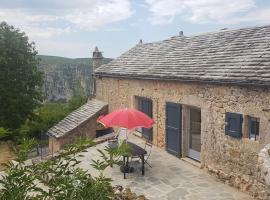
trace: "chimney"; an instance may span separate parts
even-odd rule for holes
[[[91,79],[91,83],[90,90],[91,88],[90,94],[90,98],[94,97],[96,93],[96,83],[95,70],[103,64],[103,57],[102,52],[99,51],[98,47],[95,47],[95,48],[92,55],[92,64]]]
[[[92,62],[93,70],[94,71],[103,64],[103,58],[102,51],[101,53],[96,45],[94,52],[93,50]]]
[[[183,31],[180,31],[179,34],[179,36],[184,36]]]

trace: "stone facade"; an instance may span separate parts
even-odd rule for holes
[[[101,115],[107,114],[108,112],[108,107],[105,107],[104,109],[97,113],[96,114],[96,115],[92,117],[88,120],[78,126],[67,134],[62,137],[58,138],[52,137],[49,138],[49,149],[51,153],[54,153],[59,151],[65,145],[73,143],[79,138],[96,138],[96,131],[104,129],[104,127],[99,123],[97,123],[97,118]]]
[[[268,186],[268,191],[270,191],[270,144],[268,144],[261,150],[258,156],[259,156],[258,161],[258,177],[260,181],[264,184]],[[268,197],[269,199],[269,196]]]
[[[226,86],[211,84],[189,83],[170,81],[146,80],[118,78],[101,77],[97,77],[97,99],[108,102],[109,106],[109,112],[121,107],[137,107],[136,96],[145,97],[151,99],[153,103],[153,118],[156,123],[153,128],[153,143],[159,147],[165,149],[165,117],[166,119],[165,108],[166,102],[173,102],[182,104],[184,109],[187,106],[194,106],[201,109],[201,166],[214,174],[223,181],[243,191],[246,191],[259,199],[266,199],[270,197],[269,186],[259,178],[257,165],[258,163],[258,154],[262,148],[270,142],[269,125],[269,121],[270,90],[261,88],[251,87]],[[258,141],[251,140],[244,134],[242,138],[238,139],[225,135],[225,112],[241,113],[244,117],[243,130],[245,130],[245,116],[252,116],[260,119],[260,135]],[[183,156],[185,156],[185,150],[182,148]],[[183,148],[186,144],[183,138]],[[183,129],[183,135],[186,133]]]

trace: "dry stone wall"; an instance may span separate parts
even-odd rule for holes
[[[270,184],[270,144],[268,144],[261,150],[259,154],[258,165],[258,169],[260,173],[259,176],[263,182],[264,180],[269,186]]]
[[[267,186],[267,190],[270,191],[270,144],[268,144],[259,152],[258,159],[258,177],[261,182]],[[268,196],[268,199],[270,199],[270,196]],[[268,195],[266,194],[265,194],[266,196]]]
[[[120,107],[136,107],[136,96],[146,97],[152,99],[153,103],[153,117],[156,122],[153,128],[153,143],[159,147],[165,149],[165,108],[166,102],[172,102],[179,103],[183,105],[194,106],[201,109],[201,144],[201,165],[206,169],[215,174],[221,180],[241,190],[246,191],[259,199],[265,199],[270,191],[267,191],[267,185],[258,178],[258,171],[257,167],[258,161],[258,154],[263,147],[270,142],[269,125],[270,114],[268,110],[270,106],[270,90],[266,89],[251,87],[245,87],[214,85],[207,84],[149,80],[122,79],[101,77],[97,78],[97,98],[104,101],[108,102],[110,111],[114,110]],[[225,135],[225,112],[241,113],[244,116],[251,116],[260,118],[260,138],[257,142],[246,138],[236,139],[229,136]]]

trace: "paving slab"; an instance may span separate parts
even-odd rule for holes
[[[246,194],[241,192],[236,189],[217,181],[214,177],[210,175],[205,171],[186,162],[170,154],[163,150],[153,146],[151,155],[149,159],[149,162],[152,167],[151,169],[147,164],[145,167],[145,176],[142,176],[139,170],[136,171],[127,175],[127,179],[124,179],[119,167],[120,166],[113,166],[113,168],[108,168],[105,172],[105,176],[112,178],[114,185],[121,185],[125,187],[130,187],[132,191],[136,192],[138,194],[142,194],[151,200],[252,200],[253,198]],[[105,142],[89,148],[88,147],[87,152],[80,153],[85,156],[78,158],[83,162],[79,163],[81,167],[89,171],[92,175],[96,176],[98,174],[91,165],[93,159],[100,159],[97,149],[102,149],[108,144]],[[144,141],[130,134],[128,140],[143,147]]]

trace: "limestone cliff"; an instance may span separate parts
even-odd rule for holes
[[[92,62],[91,58],[81,58],[73,59],[53,56],[49,56],[39,55],[40,61],[40,66],[39,64],[40,70],[44,72],[44,79],[43,90],[46,101],[57,102],[61,101],[62,102],[68,101],[73,95],[78,94],[84,94],[89,95],[92,88],[91,83]],[[107,63],[112,59],[105,59],[103,63]]]

